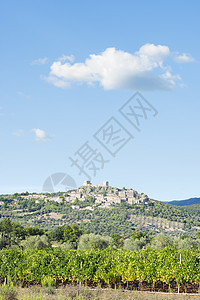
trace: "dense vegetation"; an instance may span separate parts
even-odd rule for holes
[[[83,231],[77,224],[59,226],[50,231],[31,227],[24,227],[18,223],[12,222],[9,218],[4,218],[0,223],[0,249],[6,248],[35,249],[41,250],[46,248],[57,247],[63,250],[69,249],[96,250],[102,250],[108,248],[114,250],[118,250],[122,249],[127,250],[138,250],[150,247],[156,249],[162,249],[169,246],[173,246],[177,250],[191,247],[197,250],[200,246],[200,231],[196,231],[196,237],[191,237],[183,234],[181,237],[174,237],[166,236],[162,234],[158,234],[153,237],[142,231],[133,230],[128,240],[124,238],[124,236],[116,233],[109,236],[104,236]]]
[[[156,201],[149,202],[148,204],[142,204],[129,205],[124,203],[113,206],[109,208],[101,208],[97,206],[92,207],[93,200],[90,196],[85,202],[75,200],[72,204],[64,201],[62,192],[55,195],[61,198],[60,203],[53,201],[43,201],[38,194],[38,199],[22,199],[23,194],[5,195],[0,196],[0,217],[8,217],[14,221],[19,222],[26,227],[32,226],[33,227],[38,226],[44,229],[51,230],[55,227],[74,223],[78,223],[82,229],[88,232],[96,234],[105,235],[117,234],[122,235],[126,238],[130,237],[131,233],[135,228],[146,232],[147,234],[162,233],[174,236],[179,236],[185,233],[194,237],[196,231],[200,229],[200,205],[196,205],[180,207]],[[80,209],[73,209],[77,204]],[[89,210],[87,206],[91,206],[93,210]]]
[[[153,285],[159,281],[168,284],[175,281],[178,287],[182,283],[190,282],[195,283],[200,282],[200,252],[190,249],[181,251],[182,257],[182,261],[180,265],[180,252],[172,247],[169,247],[162,250],[148,249],[137,251],[113,251],[108,249],[95,251],[94,250],[84,251],[67,250],[63,251],[59,249],[35,250],[21,250],[13,249],[0,251],[0,278],[2,282],[8,275],[11,280],[15,281],[40,283],[45,277],[50,276],[53,280],[61,282],[71,282],[75,281],[101,283],[103,282],[116,284],[120,282],[128,284],[127,282],[135,281],[151,283]]]
[[[197,231],[195,238],[185,235],[175,238],[161,234],[153,236],[141,231],[133,230],[127,240],[124,236],[116,233],[109,236],[104,236],[84,231],[76,224],[59,226],[49,231],[42,229],[30,227],[26,227],[14,222],[7,218],[3,218],[0,224],[0,283],[7,281],[22,283],[24,285],[34,284],[51,285],[82,282],[89,285],[98,284],[105,286],[109,284],[113,287],[116,285],[124,288],[153,289],[158,287],[165,291],[175,290],[180,287],[182,290],[187,289],[187,284],[190,283],[192,292],[197,292],[200,279],[200,231]],[[180,253],[183,257],[180,263]]]

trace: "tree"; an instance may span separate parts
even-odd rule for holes
[[[24,231],[27,236],[42,235],[44,235],[44,230],[36,227],[28,227],[24,228]]]
[[[142,237],[139,239],[129,239],[125,241],[124,245],[124,249],[127,250],[137,250],[137,251],[141,249],[145,248],[149,241],[148,240],[146,237]]]
[[[61,226],[57,227],[48,233],[48,235],[51,241],[60,241],[64,239],[64,226]]]
[[[111,242],[111,238],[110,237],[97,235],[90,233],[92,234],[85,234],[80,237],[80,240],[78,245],[78,249],[85,250],[91,250],[89,249],[99,250],[97,249],[102,250],[108,248]]]
[[[25,234],[24,229],[19,223],[15,223],[13,222],[8,218],[4,218],[0,223],[0,230],[2,238],[3,243],[3,247],[7,246],[11,246],[12,244],[16,245],[21,240],[25,238]]]
[[[67,242],[67,241],[78,244],[79,237],[81,236],[83,232],[82,231],[77,224],[72,224],[71,226],[67,225],[64,226],[64,241]]]
[[[151,243],[151,247],[155,249],[158,249],[159,250],[169,246],[172,246],[173,244],[173,239],[168,236],[163,235],[165,234],[160,234],[156,235],[156,237],[152,239]]]
[[[131,237],[132,240],[143,238],[141,237],[146,237],[147,236],[146,233],[145,233],[141,231],[134,230],[133,232],[132,230]]]
[[[3,249],[6,245],[5,239],[2,233],[0,233],[0,250]]]
[[[47,236],[45,235],[39,236],[40,235],[36,236],[32,236],[28,237],[23,241],[21,243],[22,248],[25,249],[37,249],[39,250],[51,247],[51,245]]]
[[[13,228],[13,224],[9,218],[3,218],[3,219],[0,223],[0,231],[5,233],[7,234],[11,232],[12,232]]]
[[[180,236],[180,239],[183,240],[188,238],[190,237],[186,234],[184,234]]]
[[[197,239],[196,239],[189,237],[185,237],[184,239],[178,238],[174,240],[174,245],[178,250],[187,249],[191,247],[195,249],[198,249],[200,246],[200,241]]]
[[[197,238],[200,239],[200,231],[199,229],[196,233]]]
[[[118,250],[118,248],[122,248],[124,244],[124,236],[120,235],[115,233],[116,234],[111,234],[112,242],[112,246],[115,246]]]

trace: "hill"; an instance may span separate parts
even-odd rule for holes
[[[176,200],[168,201],[167,203],[172,205],[181,206],[187,206],[191,205],[200,204],[200,198],[188,198],[190,199],[182,200]]]
[[[85,230],[91,233],[106,235],[110,235],[114,233],[121,234],[128,238],[134,229],[142,230],[149,234],[163,233],[175,236],[179,236],[185,234],[194,236],[196,231],[200,229],[200,205],[184,206],[177,206],[154,200],[144,194],[140,194],[136,191],[132,189],[121,189],[109,186],[108,183],[101,185],[94,185],[89,182],[76,190],[69,191],[64,193],[42,194],[32,194],[26,193],[10,195],[0,195],[0,217],[8,217],[12,220],[20,223],[25,226],[38,226],[50,230],[55,227],[67,224],[77,223]]]

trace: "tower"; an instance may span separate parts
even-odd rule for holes
[[[83,186],[91,185],[91,182],[89,181],[84,181]]]

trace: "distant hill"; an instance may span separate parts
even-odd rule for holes
[[[116,187],[109,186],[107,182],[102,185],[92,185],[88,180],[84,185],[75,190],[64,192],[35,194],[24,193],[9,195],[0,195],[0,220],[4,217],[9,217],[12,221],[19,222],[24,226],[35,226],[49,230],[62,225],[75,223],[79,224],[81,228],[87,232],[103,235],[119,234],[123,236],[128,239],[134,229],[142,230],[151,235],[158,233],[162,233],[174,236],[186,235],[195,236],[196,231],[200,229],[200,198],[193,198],[188,200],[164,202],[153,200],[143,193],[139,194],[136,190],[130,189],[120,189]]]
[[[172,205],[181,206],[187,206],[191,205],[200,204],[200,198],[188,198],[190,199],[182,200],[175,200],[167,202],[165,202]]]

